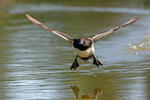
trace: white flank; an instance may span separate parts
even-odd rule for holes
[[[77,55],[82,58],[86,58],[92,55],[93,55],[95,50],[93,44],[91,47],[84,51],[82,51],[76,48],[74,50]]]

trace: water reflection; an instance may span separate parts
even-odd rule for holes
[[[122,13],[135,14],[146,15],[150,15],[150,10],[137,9],[121,8],[109,8],[93,7],[84,7],[76,6],[78,7],[70,6],[65,6],[46,4],[35,5],[27,4],[25,5],[24,3],[23,5],[19,4],[18,5],[14,7],[14,8],[10,10],[10,13],[15,14],[22,14],[28,12],[28,11],[33,12],[42,12],[57,11],[69,11],[73,12],[71,11],[80,12],[101,12],[116,13]],[[38,8],[40,9],[37,9]]]
[[[26,3],[15,3],[19,0],[9,0],[8,5],[0,2],[1,7],[0,12],[1,23],[0,24],[0,90],[0,100],[75,100],[73,99],[82,100],[94,99],[101,100],[150,100],[150,53],[149,46],[150,36],[147,35],[143,38],[146,32],[150,30],[149,25],[150,27],[150,10],[145,7],[145,9],[140,8],[141,10],[133,8],[127,9],[128,7],[124,6],[118,6],[114,8],[110,5],[115,1],[110,1],[102,0],[107,6],[103,4],[103,6],[93,6],[90,3],[86,8],[82,2],[76,6],[65,4],[74,0],[64,2],[59,5],[45,2],[44,4],[37,1],[43,2],[42,0],[38,0],[35,2],[30,3],[35,0],[26,1]],[[74,37],[84,36],[85,37],[91,36],[95,33],[103,31],[106,27],[111,28],[132,17],[141,16],[141,20],[130,27],[121,30],[109,36],[104,38],[96,44],[96,55],[103,60],[104,65],[103,70],[89,65],[82,64],[79,70],[74,71],[70,71],[69,68],[72,62],[74,56],[72,54],[72,48],[62,40],[43,30],[29,22],[25,17],[25,12],[28,12],[33,15],[39,17],[40,20],[53,28],[69,34]],[[138,4],[132,1],[137,8],[143,3]],[[127,2],[127,0],[115,0],[119,2]],[[132,52],[138,52],[140,55],[133,55]],[[96,88],[100,85],[104,89]],[[75,84],[78,86],[69,86]],[[86,0],[85,4],[90,0]],[[130,42],[131,46],[127,46]],[[102,3],[97,3],[97,5],[102,4]],[[8,0],[2,0],[7,2]],[[57,1],[59,0],[52,0]]]
[[[80,90],[78,87],[79,86],[74,85],[76,86],[71,86],[71,88],[76,98],[76,100],[97,100],[98,99],[100,94],[102,93],[102,89],[100,88],[98,88],[94,89],[92,93],[85,93],[80,96],[80,92],[79,94]]]

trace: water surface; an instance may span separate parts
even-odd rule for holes
[[[149,30],[150,22],[150,11],[148,5],[149,0],[144,0],[140,2],[140,0],[136,0],[136,2],[114,0],[118,3],[103,1],[95,1],[92,4],[90,1],[84,2],[85,1],[79,2],[72,1],[68,2],[64,1],[60,2],[56,0],[51,2],[39,0],[37,2],[33,1],[19,2],[13,0],[8,2],[2,2],[0,10],[0,67],[0,99],[3,100],[76,100],[76,93],[81,98],[93,96],[96,89],[101,90],[97,94],[97,100],[150,100],[150,35]],[[99,68],[91,64],[80,61],[80,68],[74,71],[69,69],[75,56],[72,50],[72,46],[63,40],[31,23],[25,16],[26,12],[30,14],[34,17],[52,28],[63,32],[75,38],[80,37],[87,37],[92,36],[97,33],[102,32],[120,24],[134,17],[140,16],[141,18],[139,21],[110,35],[103,38],[95,44],[96,52],[95,54],[100,60],[105,65]],[[80,92],[74,92],[72,87],[73,87]]]

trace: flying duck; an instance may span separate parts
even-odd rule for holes
[[[51,32],[58,36],[59,36],[71,44],[74,48],[74,49],[76,56],[70,68],[70,70],[73,69],[75,70],[79,65],[77,59],[78,58],[79,58],[85,61],[85,60],[89,60],[89,59],[93,60],[93,64],[97,66],[103,66],[103,64],[98,60],[94,54],[95,49],[94,48],[94,43],[100,39],[101,38],[116,31],[121,28],[125,27],[135,22],[139,19],[139,17],[135,18],[132,19],[126,22],[121,25],[116,27],[104,32],[98,34],[93,36],[94,37],[88,38],[81,38],[75,39],[77,38],[72,38],[72,37],[64,33],[60,32],[56,30],[54,30],[43,24],[32,17],[30,15],[26,14],[26,16],[30,21]]]

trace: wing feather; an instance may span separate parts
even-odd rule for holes
[[[92,41],[95,42],[101,38],[116,31],[121,28],[125,27],[137,21],[137,19],[138,21],[140,17],[136,17],[138,18],[134,18],[128,21],[121,25],[116,27],[104,32],[100,33],[96,35],[91,38]]]
[[[62,38],[72,44],[73,42],[73,41],[72,37],[71,37],[64,33],[60,32],[56,30],[54,30],[43,24],[32,17],[30,15],[26,14],[26,16],[30,21],[39,26],[55,34],[56,35],[60,36]]]

